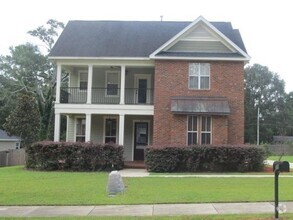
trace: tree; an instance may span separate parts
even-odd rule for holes
[[[25,147],[37,140],[38,140],[39,120],[39,114],[36,105],[35,99],[31,93],[22,93],[24,94],[19,94],[18,98],[18,102],[17,106],[6,119],[6,121],[3,127],[7,131],[9,135],[15,135],[21,137],[22,141],[22,146]]]
[[[39,140],[50,139],[54,120],[52,120],[53,114],[53,105],[56,82],[56,69],[54,64],[48,60],[48,56],[41,53],[38,46],[29,43],[10,48],[10,55],[4,56],[0,56],[0,94],[4,94],[0,100],[0,110],[3,110],[3,118],[7,118],[7,109],[11,110],[12,104],[7,100],[15,100],[15,96],[20,93],[30,93],[34,96],[37,103],[39,115],[40,127],[38,134],[39,134]],[[50,51],[55,41],[55,39],[58,35],[58,31],[64,27],[63,23],[51,19],[48,21],[46,26],[41,26],[34,30],[27,32],[42,41],[48,52]],[[17,104],[14,102],[14,106]]]
[[[41,140],[46,139],[51,139],[50,136],[53,126],[53,122],[54,123],[52,119],[53,115],[53,107],[54,95],[56,84],[56,68],[54,64],[50,62],[47,54],[45,57],[47,62],[49,66],[47,73],[50,79],[47,83],[46,88],[36,90],[37,95],[37,99],[41,120],[40,118],[41,125],[40,129],[39,136]],[[31,35],[38,38],[44,44],[47,49],[48,54],[50,52],[55,42],[55,38],[59,35],[58,31],[64,29],[64,24],[55,20],[50,19],[45,26],[40,26],[34,30],[27,32]]]
[[[272,72],[265,66],[258,64],[254,64],[253,66],[249,66],[245,68],[245,142],[255,143],[256,139],[257,113],[258,106],[260,110],[260,142],[271,142],[273,135],[284,134],[283,124],[286,119],[284,116],[285,104],[286,106],[285,100],[286,94],[284,90],[285,86],[284,81],[280,79],[278,74]]]

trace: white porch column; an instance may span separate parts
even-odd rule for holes
[[[120,104],[125,104],[125,99],[124,101],[125,97],[125,72],[126,70],[125,65],[122,65],[121,68],[121,74],[120,89]]]
[[[85,137],[85,142],[87,142],[91,140],[91,114],[86,114],[86,122]]]
[[[87,104],[91,104],[92,100],[92,83],[93,69],[93,65],[89,65],[88,68],[88,77],[87,92]]]
[[[124,129],[125,115],[123,114],[119,114],[119,140],[118,144],[120,145],[124,145]]]
[[[55,113],[55,120],[54,135],[54,141],[56,142],[60,141],[60,113]]]
[[[56,104],[60,103],[60,94],[61,78],[62,67],[59,63],[57,66],[56,84],[56,98],[55,103],[58,103]]]

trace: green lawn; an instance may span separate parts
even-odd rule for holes
[[[222,202],[266,201],[273,201],[274,197],[273,193],[274,185],[274,178],[188,178],[167,178],[157,177],[135,178],[123,178],[126,188],[126,193],[112,197],[108,197],[106,193],[106,188],[108,177],[108,173],[43,172],[23,170],[23,167],[10,167],[6,168],[0,168],[0,205],[91,205],[114,204],[142,204],[165,203]],[[293,178],[280,178],[279,182],[280,186],[280,200],[293,201]]]
[[[127,217],[129,216],[124,217],[120,216],[116,217],[99,217],[101,216],[95,217],[63,217],[57,218],[53,217],[47,218],[39,218],[41,217],[34,218],[30,218],[28,219],[39,220],[43,219],[62,220],[60,219],[69,220],[93,220],[97,219],[102,220],[139,220],[137,219],[144,220],[197,220],[272,220],[273,218],[273,214],[257,214],[253,215],[249,214],[251,215],[209,215],[187,216],[165,216],[143,217]],[[279,220],[286,220],[293,219],[293,214],[283,214],[279,216]],[[29,218],[23,218],[9,217],[1,218],[0,216],[0,219],[10,220],[14,220],[27,219]]]
[[[293,163],[293,156],[282,156],[281,160],[283,161],[287,161]],[[273,160],[275,161],[279,160],[280,156],[271,156],[267,159],[269,160]]]

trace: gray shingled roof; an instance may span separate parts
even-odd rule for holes
[[[9,136],[5,131],[0,129],[0,141],[4,141],[2,140],[9,141],[13,141],[20,140],[20,138],[16,136]]]
[[[192,22],[171,22],[149,21],[69,21],[67,25],[52,50],[49,56],[52,57],[147,57],[191,23]],[[238,30],[233,29],[230,22],[210,22],[215,27],[239,47],[246,52],[241,36]]]

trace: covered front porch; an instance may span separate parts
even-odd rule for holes
[[[61,114],[66,116],[67,121],[66,126],[66,141],[71,142],[85,142],[90,141],[98,143],[107,143],[112,142],[124,146],[124,155],[125,161],[144,161],[144,150],[146,146],[152,144],[153,136],[153,115],[136,115],[106,114]]]

